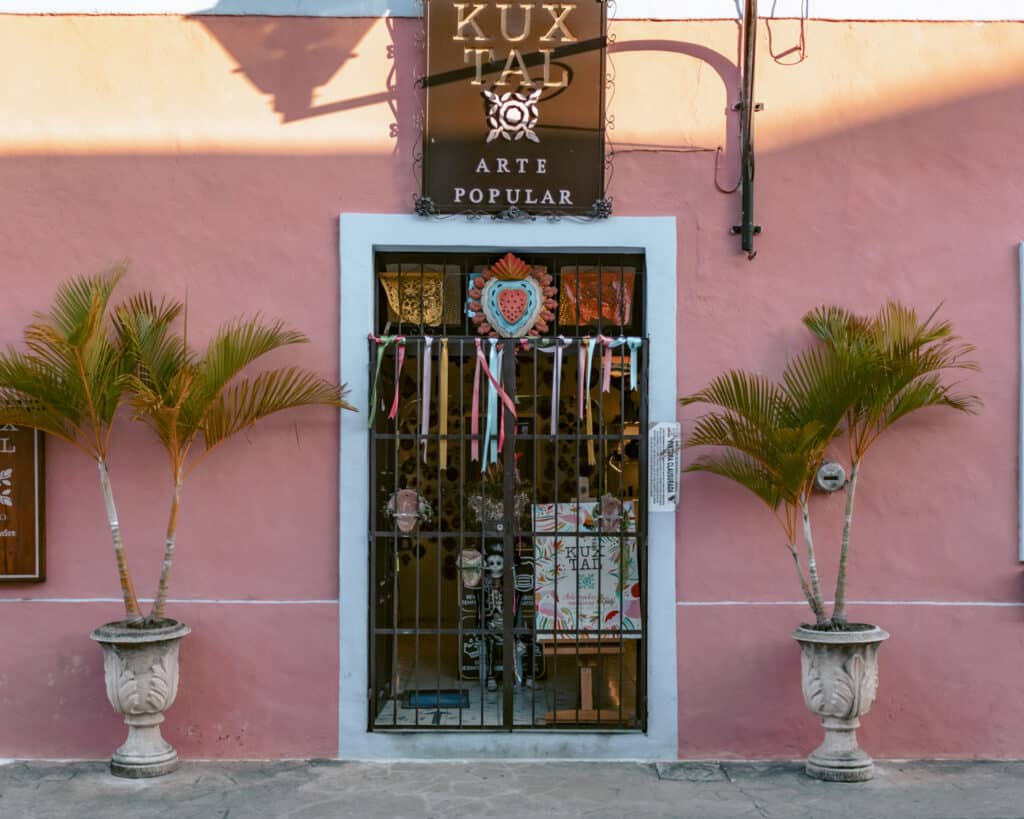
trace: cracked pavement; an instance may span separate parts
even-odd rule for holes
[[[806,777],[797,762],[678,762],[668,763],[548,762],[438,762],[368,763],[312,760],[268,762],[185,762],[177,773],[155,780],[140,781],[112,778],[103,762],[12,762],[0,767],[0,817],[15,819],[156,819],[312,819],[316,817],[357,817],[361,819],[450,819],[454,817],[501,817],[505,819],[585,817],[595,819],[627,816],[648,819],[847,819],[1024,819],[1024,762],[877,762],[876,779],[867,783],[823,783]]]

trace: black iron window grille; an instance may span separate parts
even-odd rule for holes
[[[646,704],[646,580],[647,346],[643,324],[645,289],[642,255],[518,254],[524,261],[553,275],[557,293],[546,333],[528,339],[482,338],[464,306],[479,274],[502,255],[378,253],[377,329],[368,346],[371,385],[369,560],[370,585],[369,730],[645,730]]]

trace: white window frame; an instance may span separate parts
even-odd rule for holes
[[[379,251],[524,252],[580,252],[645,253],[646,262],[646,329],[650,339],[649,416],[652,423],[677,419],[676,224],[675,217],[615,217],[591,223],[577,221],[504,223],[488,220],[472,223],[459,216],[440,221],[410,215],[341,214],[340,221],[340,371],[362,413],[341,413],[339,471],[339,759],[410,759],[551,758],[665,760],[678,758],[675,514],[651,512],[648,525],[647,634],[647,729],[646,733],[581,731],[465,732],[368,732],[368,628],[369,590],[367,540],[369,481],[366,472],[369,435],[364,405],[368,391],[367,335],[374,330],[375,253]]]

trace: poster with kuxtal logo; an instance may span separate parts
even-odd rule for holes
[[[636,531],[635,502],[614,502],[611,514],[607,510],[607,501],[581,501],[555,504],[538,504],[533,507],[535,578],[536,629],[538,640],[571,639],[628,639],[640,637],[641,619],[640,571],[636,538],[627,535]]]

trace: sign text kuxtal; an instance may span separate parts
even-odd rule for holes
[[[486,212],[496,214],[516,210],[540,214],[591,214],[604,199],[604,120],[606,7],[602,0],[579,0],[569,3],[426,0],[427,33],[426,124],[424,139],[423,194],[436,212]]]

